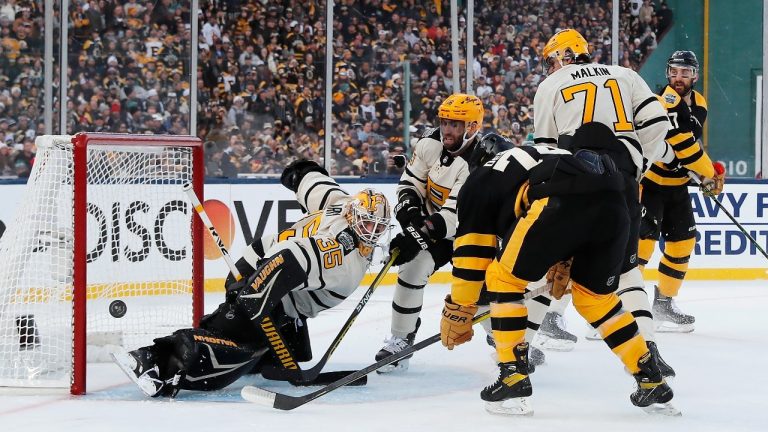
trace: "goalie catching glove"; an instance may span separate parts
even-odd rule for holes
[[[700,187],[703,193],[708,196],[714,198],[722,192],[724,186],[725,176],[725,169],[722,163],[718,162],[713,163],[715,174],[712,178],[704,178],[701,183]]]
[[[573,258],[559,262],[552,266],[547,273],[546,278],[548,284],[550,284],[550,292],[553,298],[558,299],[562,298],[565,294],[569,293],[570,276],[570,272]]]
[[[450,294],[445,298],[445,304],[442,313],[440,328],[441,343],[451,351],[455,346],[470,341],[473,335],[473,330],[472,326],[474,316],[477,311],[478,307],[474,305],[464,306],[453,303]]]

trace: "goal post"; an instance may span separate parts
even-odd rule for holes
[[[88,358],[101,349],[108,351],[120,346],[128,350],[151,344],[154,338],[166,335],[179,328],[197,325],[203,312],[203,227],[186,198],[183,186],[190,182],[199,197],[203,199],[203,166],[201,141],[196,137],[184,136],[81,133],[74,136],[44,136],[37,139],[38,152],[18,213],[0,241],[0,385],[19,387],[69,387],[71,394],[85,394]]]

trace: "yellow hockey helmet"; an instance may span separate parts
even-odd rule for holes
[[[565,29],[558,32],[550,38],[543,50],[542,54],[545,60],[549,62],[555,60],[564,65],[564,60],[568,59],[573,60],[580,56],[585,56],[589,57],[588,43],[584,37],[577,31],[573,29]]]
[[[456,93],[445,99],[441,104],[438,110],[438,117],[441,119],[447,119],[465,122],[464,136],[462,145],[456,150],[449,150],[450,153],[455,155],[461,153],[477,135],[482,127],[484,115],[484,109],[482,101],[475,95]]]

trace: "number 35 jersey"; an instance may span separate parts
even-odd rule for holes
[[[263,256],[271,256],[283,249],[290,249],[306,273],[308,280],[306,285],[292,290],[282,300],[282,304],[287,314],[295,318],[300,314],[307,317],[315,317],[319,312],[334,307],[340,303],[357,289],[370,263],[369,256],[371,252],[358,244],[344,215],[346,205],[354,198],[342,189],[332,178],[316,172],[310,172],[303,178],[296,193],[299,204],[309,212],[289,228],[280,232],[277,236],[261,237],[261,246],[265,252]]]
[[[649,87],[637,73],[628,68],[598,64],[569,64],[554,72],[540,84],[534,98],[534,116],[535,140],[537,144],[557,145],[559,135],[573,135],[577,128],[586,122],[598,122],[609,126],[628,150],[638,170],[638,179],[648,167],[650,163],[672,157],[671,148],[663,141],[670,126],[666,111]]]

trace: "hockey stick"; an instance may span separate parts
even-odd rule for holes
[[[402,359],[428,346],[440,341],[440,334],[438,333],[409,347],[360,370],[354,372],[314,392],[301,396],[292,396],[273,392],[254,386],[245,386],[241,391],[241,395],[245,400],[262,405],[282,410],[292,410],[371,373],[378,369],[391,363]],[[480,322],[488,318],[490,312],[485,312],[473,318],[473,324]]]
[[[194,191],[191,183],[187,183],[183,188],[199,217],[208,230],[214,240],[226,263],[233,275],[236,281],[240,281],[242,277],[217,231],[199,199]]]
[[[285,375],[294,385],[305,385],[309,383],[315,382],[320,372],[349,330],[385,276],[399,253],[399,249],[393,249],[388,261],[380,271],[351,314],[323,356],[315,366],[305,370],[280,370],[280,373]],[[277,369],[270,365],[265,365],[264,369]],[[276,372],[277,371],[267,371],[268,374]]]
[[[347,385],[393,362],[401,360],[426,347],[440,341],[442,335],[438,333],[364,368],[354,372],[314,392],[301,396],[292,396],[274,392],[254,386],[245,386],[241,391],[241,396],[246,400],[261,405],[281,410],[292,410],[299,407],[339,388]],[[530,299],[546,291],[550,288],[547,284],[525,294],[525,300]],[[489,317],[490,312],[488,311],[473,317],[473,324],[479,323]]]
[[[705,188],[701,181],[696,175],[689,171],[689,176],[698,186],[704,193],[708,197],[718,206],[735,225],[752,243],[762,254],[768,260],[768,254],[752,235],[744,228],[716,197],[711,196]]]

